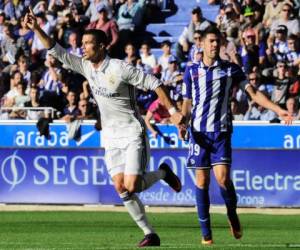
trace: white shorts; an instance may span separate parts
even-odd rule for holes
[[[130,137],[115,139],[116,138],[110,139],[105,143],[105,158],[107,169],[111,177],[115,176],[116,174],[123,173],[126,175],[142,175],[145,171],[149,161],[150,149],[148,140],[145,135],[141,134],[139,135]]]

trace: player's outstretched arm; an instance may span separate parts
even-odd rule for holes
[[[44,32],[38,24],[37,21],[37,19],[32,10],[30,6],[29,8],[29,12],[27,12],[25,16],[24,21],[27,27],[33,31],[38,37],[41,42],[46,49],[50,49],[51,48],[55,45],[55,41]]]
[[[253,101],[267,109],[269,109],[273,111],[279,115],[285,122],[287,124],[291,124],[293,119],[293,118],[288,112],[277,105],[267,98],[263,93],[259,91],[254,89],[251,85],[248,85],[246,89],[246,92],[249,94]]]

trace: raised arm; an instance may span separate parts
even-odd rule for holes
[[[52,48],[55,44],[55,41],[44,32],[39,25],[38,26],[37,20],[31,8],[32,7],[29,7],[29,11],[25,16],[24,21],[27,27],[31,29],[37,36],[45,48],[48,49]]]
[[[46,49],[48,49],[51,54],[60,61],[74,71],[75,71],[83,75],[84,75],[83,67],[83,63],[81,58],[76,56],[69,53],[63,48],[54,40],[43,31],[39,25],[38,26],[37,20],[31,8],[29,8],[29,12],[25,15],[24,21],[27,27],[31,29],[35,34],[41,42]]]

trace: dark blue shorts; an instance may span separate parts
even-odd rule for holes
[[[231,145],[231,132],[193,132],[190,134],[189,145],[189,153],[187,163],[187,168],[211,168],[212,166],[222,164],[227,165],[231,165],[231,156],[232,152]]]

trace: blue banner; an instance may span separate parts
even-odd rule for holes
[[[45,136],[41,136],[35,124],[22,124],[2,123],[0,126],[0,146],[5,148],[9,147],[22,148],[67,148],[77,147],[84,148],[99,148],[101,145],[99,132],[95,130],[94,125],[86,124],[82,124],[80,127],[80,132],[81,136],[79,140],[69,139],[68,134],[67,124],[63,124],[53,123],[50,126],[50,140],[46,139]]]
[[[44,136],[40,136],[35,124],[23,124],[0,123],[0,148],[75,148],[98,148],[103,146],[101,143],[101,132],[96,131],[93,124],[81,124],[81,136],[79,140],[69,139],[68,136],[67,124],[54,123],[50,125],[50,134],[51,138],[48,141]],[[233,148],[239,149],[240,148],[244,149],[248,148],[255,149],[296,149],[300,148],[300,125],[294,125],[290,126],[275,124],[263,124],[259,125],[241,124],[235,124],[232,139]],[[164,148],[169,149],[187,148],[189,143],[179,140],[176,127],[169,125],[157,125],[160,132],[156,139],[149,132],[149,140],[151,148],[156,149]]]
[[[120,200],[107,173],[104,161],[104,151],[99,149],[0,149],[0,203],[54,203],[81,204],[85,203],[120,204]],[[288,206],[300,207],[300,178],[299,169],[300,155],[297,150],[233,150],[233,158],[232,175],[238,196],[239,206],[259,207]],[[140,194],[140,197],[145,204],[152,205],[164,205],[193,206],[195,197],[194,189],[195,181],[194,171],[185,169],[187,149],[170,150],[166,149],[157,150],[153,149],[148,171],[156,170],[161,162],[167,162],[181,179],[183,186],[182,192],[175,193],[162,181]],[[210,187],[212,204],[224,204],[220,196],[219,189],[212,175],[212,181]]]

